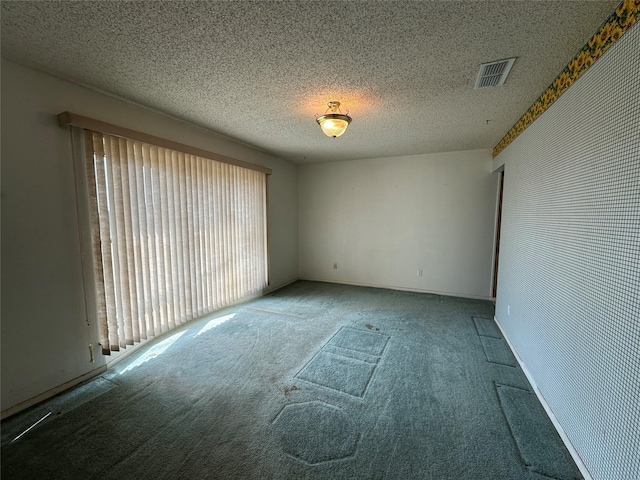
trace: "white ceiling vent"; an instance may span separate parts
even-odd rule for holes
[[[479,89],[479,88],[500,86],[504,83],[516,59],[516,57],[507,59],[486,63],[481,65],[476,81],[474,89]]]

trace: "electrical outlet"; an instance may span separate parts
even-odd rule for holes
[[[418,269],[417,272],[417,277],[422,277],[423,275],[423,271],[422,269]]]
[[[333,263],[333,269],[338,269],[338,265],[337,263]]]
[[[510,316],[510,306],[508,303],[507,308],[507,315]]]

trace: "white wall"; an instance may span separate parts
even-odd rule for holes
[[[306,279],[442,293],[449,295],[490,298],[497,182],[498,176],[491,173],[491,154],[489,150],[471,151],[372,159],[333,163],[323,163],[299,166],[299,233],[300,277]],[[417,269],[423,270],[423,277],[417,277]]]
[[[538,389],[591,475],[597,479],[639,479],[640,471],[640,24],[631,28],[542,115],[495,159],[494,167],[504,164],[505,180],[496,317]]]
[[[66,110],[272,168],[273,172],[269,180],[270,203],[271,289],[291,281],[298,277],[297,230],[297,171],[294,165],[210,132],[147,109],[54,78],[4,61],[2,65],[2,312],[2,411],[104,366],[104,359],[98,352],[95,364],[89,363],[88,343],[98,344],[86,322],[71,144],[69,130],[58,127],[56,115]]]

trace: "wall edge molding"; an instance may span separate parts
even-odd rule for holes
[[[522,359],[506,334],[497,317],[494,314],[494,320],[501,332],[509,347],[526,377],[536,396],[542,405],[546,413],[560,437],[563,443],[569,452],[580,472],[583,476],[585,480],[595,480],[571,441],[540,390],[537,385],[533,376]]]
[[[603,23],[597,31],[531,106],[493,149],[492,156],[496,157],[543,113],[581,76],[630,28],[640,19],[640,3],[636,0],[623,0]]]
[[[352,282],[340,280],[323,279],[308,277],[300,277],[299,280],[304,281],[319,282],[335,284],[374,288],[403,291],[415,293],[421,293],[445,296],[451,297],[472,299],[477,300],[493,301],[496,299],[490,295],[479,295],[467,294],[456,292],[446,292],[434,290],[412,288],[399,286],[378,284],[372,283]]]
[[[107,366],[103,365],[69,381],[48,390],[15,405],[13,405],[2,411],[0,414],[1,419],[4,420],[9,417],[46,400],[56,395],[72,388],[101,374],[107,370]]]

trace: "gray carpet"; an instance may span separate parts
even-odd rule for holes
[[[532,393],[526,390],[503,385],[495,384],[502,408],[519,451],[522,461],[532,470],[554,478],[571,480],[574,476],[574,472],[569,463],[564,462],[565,450],[563,446],[555,440],[555,432],[553,428],[545,418],[539,414],[539,403]]]
[[[581,478],[491,318],[494,306],[488,302],[388,290],[299,281],[271,295],[212,315],[159,338],[90,383],[2,422],[2,479],[134,478],[139,479],[515,479]],[[48,417],[16,441],[11,440],[49,412]]]

